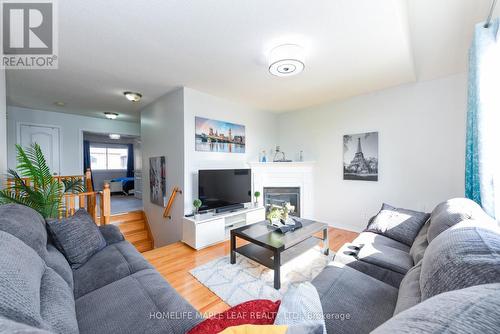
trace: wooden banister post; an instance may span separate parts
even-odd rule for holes
[[[87,169],[85,172],[85,176],[84,178],[86,190],[88,192],[92,192],[93,190],[92,181],[92,177],[91,170],[92,169],[88,168]]]
[[[105,225],[110,223],[111,206],[110,199],[111,194],[110,190],[110,186],[108,183],[104,183],[104,188],[102,192],[101,205],[101,225]]]

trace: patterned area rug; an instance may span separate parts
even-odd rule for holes
[[[320,247],[318,246],[311,249],[292,260],[281,267],[281,289],[278,291],[273,288],[274,273],[273,271],[237,253],[236,264],[231,265],[229,261],[229,256],[222,257],[200,266],[190,271],[194,277],[232,307],[248,300],[261,299],[280,300],[291,284],[307,281],[310,281],[320,273],[333,257],[333,252],[328,256],[322,254]]]

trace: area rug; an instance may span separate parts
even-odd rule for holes
[[[320,247],[318,246],[307,251],[296,258],[290,261],[281,267],[281,288],[279,291],[273,288],[274,274],[273,270],[267,268],[237,253],[235,265],[230,264],[229,256],[222,257],[195,268],[189,273],[228,304],[234,306],[246,301],[258,299],[280,300],[291,284],[310,281],[320,273],[333,257],[332,253],[328,256],[323,254]]]

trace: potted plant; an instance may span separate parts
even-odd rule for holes
[[[199,214],[199,209],[202,205],[202,201],[200,199],[196,199],[193,201],[193,205],[195,209],[194,215],[195,219],[198,219],[200,215]]]
[[[0,204],[14,203],[24,205],[30,207],[41,214],[45,219],[52,218],[57,218],[59,209],[63,207],[63,197],[64,193],[77,193],[85,191],[83,183],[80,179],[58,181],[52,174],[48,166],[42,151],[39,145],[36,143],[30,147],[23,149],[20,145],[16,145],[18,164],[16,170],[10,169],[7,177],[12,180],[6,188],[0,191]],[[28,178],[31,182],[25,182]]]
[[[267,218],[271,224],[275,225],[279,225],[279,222],[283,214],[282,208],[281,208],[277,206],[272,206],[267,216]]]
[[[254,203],[255,207],[258,207],[259,202],[258,201],[258,200],[261,195],[262,194],[258,191],[255,191],[254,193],[255,201]]]

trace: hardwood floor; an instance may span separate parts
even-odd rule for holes
[[[208,315],[226,310],[229,306],[225,303],[216,295],[189,274],[189,270],[215,259],[229,254],[230,245],[228,241],[197,251],[193,249],[181,242],[176,243],[149,251],[142,254],[163,276],[181,295],[199,311]],[[336,251],[345,243],[353,240],[359,233],[333,228],[329,228],[329,242],[331,250]]]

